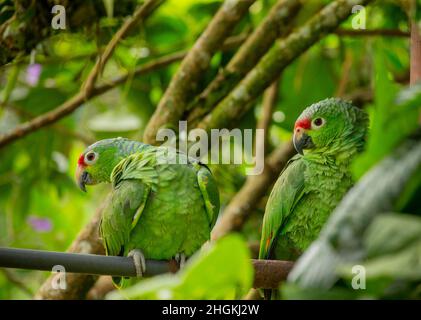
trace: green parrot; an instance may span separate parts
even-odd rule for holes
[[[353,159],[363,148],[368,128],[368,116],[364,111],[343,100],[335,98],[329,98],[312,105],[305,109],[295,123],[293,139],[294,146],[298,153],[290,160],[273,187],[266,206],[263,222],[259,255],[259,259],[294,260],[304,251],[317,236],[330,214],[353,184],[353,180],[349,165]],[[265,298],[275,298],[278,290],[264,290]]]
[[[122,138],[99,140],[84,151],[78,161],[76,176],[79,187],[86,192],[85,185],[92,185],[103,182],[112,182],[112,192],[105,205],[100,225],[100,232],[107,255],[120,256],[133,256],[137,274],[140,278],[145,272],[145,259],[166,260],[176,258],[182,264],[185,259],[197,251],[210,237],[210,232],[218,216],[220,205],[217,185],[209,169],[197,160],[170,148],[156,147]],[[119,288],[131,283],[130,279],[114,277],[114,284]]]

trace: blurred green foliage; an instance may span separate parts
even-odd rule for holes
[[[282,295],[287,299],[421,299],[421,276],[420,272],[421,250],[420,234],[421,218],[421,138],[418,121],[421,110],[421,84],[399,89],[387,76],[381,52],[376,58],[380,60],[376,68],[376,98],[374,103],[368,107],[372,124],[366,149],[354,162],[354,175],[362,179],[347,195],[360,195],[358,199],[359,204],[352,207],[350,199],[346,199],[335,210],[319,238],[310,249],[321,265],[312,265],[315,271],[302,271],[293,282],[281,285]],[[404,158],[411,153],[418,154],[418,162],[412,163],[413,171],[408,171],[409,164],[405,161],[414,161],[415,156]],[[396,169],[394,173],[383,168],[385,157]],[[372,171],[378,169],[382,170],[378,175],[371,175],[371,180],[365,180]],[[301,260],[302,264],[311,264],[309,255]],[[333,267],[325,272],[320,266],[324,264]],[[331,279],[334,285],[325,287],[323,283],[330,283]],[[411,173],[408,179],[403,177]],[[387,190],[396,190],[387,194]],[[301,264],[300,270],[306,270]],[[389,194],[396,194],[394,199]],[[363,195],[361,190],[367,190]],[[342,239],[336,239],[339,234]]]
[[[239,235],[229,235],[206,247],[190,259],[182,270],[174,275],[163,275],[144,280],[133,286],[127,289],[113,292],[108,295],[107,299],[173,299],[177,300],[182,299],[231,299],[240,298],[246,294],[251,287],[253,279],[253,269],[250,260],[250,255],[245,241]]]
[[[127,82],[85,103],[83,107],[54,125],[34,133],[0,150],[0,246],[64,251],[87,222],[103,199],[109,187],[104,185],[89,189],[87,195],[80,192],[73,180],[77,158],[88,142],[115,136],[140,139],[150,116],[166,89],[179,64],[175,63],[140,77],[130,77]],[[413,123],[412,104],[394,104],[395,93],[409,78],[409,40],[404,37],[390,37],[381,41],[371,37],[342,37],[332,34],[323,39],[290,65],[282,74],[279,90],[280,94],[275,110],[271,128],[269,150],[290,139],[293,122],[304,108],[315,101],[331,96],[343,96],[358,100],[360,91],[372,93],[370,105],[373,133],[369,140],[368,153],[361,158],[355,174],[360,176],[398,143],[400,137],[410,131],[412,124],[401,130],[403,121]],[[99,48],[106,44],[125,18],[115,14],[118,6],[116,1],[104,0],[102,5],[108,16],[101,19],[95,27],[85,27],[81,30],[55,31],[53,36],[40,43],[30,56],[18,59],[9,65],[0,67],[0,133],[7,132],[19,123],[53,109],[76,93],[95,61]],[[105,83],[109,80],[166,54],[190,48],[212,18],[222,1],[213,0],[169,0],[142,25],[136,28],[121,42],[104,70],[101,81]],[[224,240],[208,251],[193,259],[182,273],[176,276],[148,280],[124,293],[129,297],[157,298],[164,287],[176,298],[233,298],[245,293],[251,282],[251,267],[246,261],[249,255],[242,240],[235,237]],[[367,11],[367,29],[397,29],[408,31],[407,18],[395,0],[370,6]],[[221,165],[211,167],[220,185],[223,207],[245,182],[244,166]],[[266,15],[275,0],[259,0],[251,7],[250,13],[233,31],[233,35],[253,30]],[[30,298],[26,293],[9,280],[10,275],[0,272],[0,299]],[[264,200],[246,225],[242,236],[251,243],[260,238],[260,227],[264,204]],[[33,292],[49,274],[45,272],[13,270],[14,276]],[[235,49],[216,55],[201,87],[205,86],[234,53]],[[236,125],[241,128],[254,128],[261,112],[261,101],[257,100],[253,109]],[[299,26],[319,8],[330,1],[312,0],[305,4],[295,24]],[[12,1],[6,1],[0,13],[0,24],[10,18],[13,5]],[[349,19],[341,27],[350,29],[352,24]],[[398,111],[399,107],[409,111],[408,116]],[[40,65],[39,76],[34,68],[34,64]]]

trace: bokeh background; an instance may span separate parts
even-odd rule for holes
[[[169,0],[164,3],[143,23],[135,28],[119,43],[98,80],[102,84],[107,84],[117,76],[129,73],[128,79],[121,84],[87,101],[79,108],[61,120],[2,147],[0,151],[0,246],[60,251],[65,251],[101,204],[110,187],[106,185],[89,188],[87,193],[80,192],[73,179],[77,158],[87,145],[99,139],[121,136],[141,140],[147,123],[179,66],[180,59],[138,76],[133,75],[134,70],[159,58],[191,48],[220,7],[222,1],[206,0]],[[409,85],[410,70],[408,17],[403,1],[376,1],[367,7],[366,30],[353,30],[351,19],[346,20],[337,31],[325,37],[285,68],[276,85],[278,96],[270,118],[267,153],[285,144],[291,137],[293,123],[302,110],[313,102],[332,96],[343,97],[368,110],[373,128],[367,150],[355,167],[355,176],[359,177],[379,161],[416,128],[419,107],[401,111],[393,106],[397,94]],[[43,20],[52,18],[48,1],[41,1],[34,5],[27,1],[3,0],[0,4],[0,26],[16,17],[8,26],[7,35],[18,39],[22,37],[21,51],[0,67],[0,134],[8,132],[21,123],[55,108],[77,93],[96,60],[98,54],[137,6],[138,1],[71,1],[66,30],[53,30]],[[229,61],[244,38],[254,30],[269,12],[275,0],[257,0],[232,31],[231,36],[237,36],[237,43],[213,56],[210,68],[198,84],[203,89]],[[2,269],[0,273],[0,299],[30,299],[48,276],[48,272]],[[246,181],[245,167],[240,165],[211,166],[219,184],[222,202],[222,211]],[[241,239],[252,248],[250,255],[255,257],[268,188],[266,193],[240,231]],[[301,26],[320,9],[332,1],[306,1],[295,18],[290,18],[290,33]],[[237,119],[235,127],[254,129],[262,114],[262,98],[258,97],[245,115]],[[419,202],[412,202],[412,213],[420,213]],[[20,15],[16,3],[26,7],[26,13]]]

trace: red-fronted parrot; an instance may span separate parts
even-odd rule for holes
[[[368,128],[368,116],[364,111],[354,106],[350,103],[336,98],[329,98],[314,104],[305,109],[295,123],[293,142],[298,154],[291,159],[281,174],[274,186],[267,203],[264,215],[259,255],[260,259],[294,260],[302,253],[317,236],[332,211],[353,184],[353,180],[350,166],[352,160],[363,148]],[[275,291],[265,290],[265,295],[268,299]]]
[[[112,194],[105,205],[100,226],[100,234],[103,240],[107,255],[122,256],[133,256],[139,277],[145,272],[144,259],[164,260],[192,256],[210,237],[210,233],[219,212],[219,195],[216,183],[209,169],[197,160],[170,148],[156,147],[122,138],[100,140],[87,148],[79,158],[76,176],[80,188],[85,191],[85,185],[91,185],[103,182],[110,182],[112,186]],[[115,283],[119,288],[130,282],[125,279],[114,278]]]

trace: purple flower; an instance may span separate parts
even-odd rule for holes
[[[42,70],[42,66],[39,64],[34,63],[36,64],[31,64],[27,67],[26,74],[26,82],[31,86],[36,86],[39,80],[40,75]]]
[[[34,216],[29,216],[27,220],[27,223],[37,232],[47,232],[51,231],[52,227],[52,223],[50,219],[48,218],[42,218]]]

